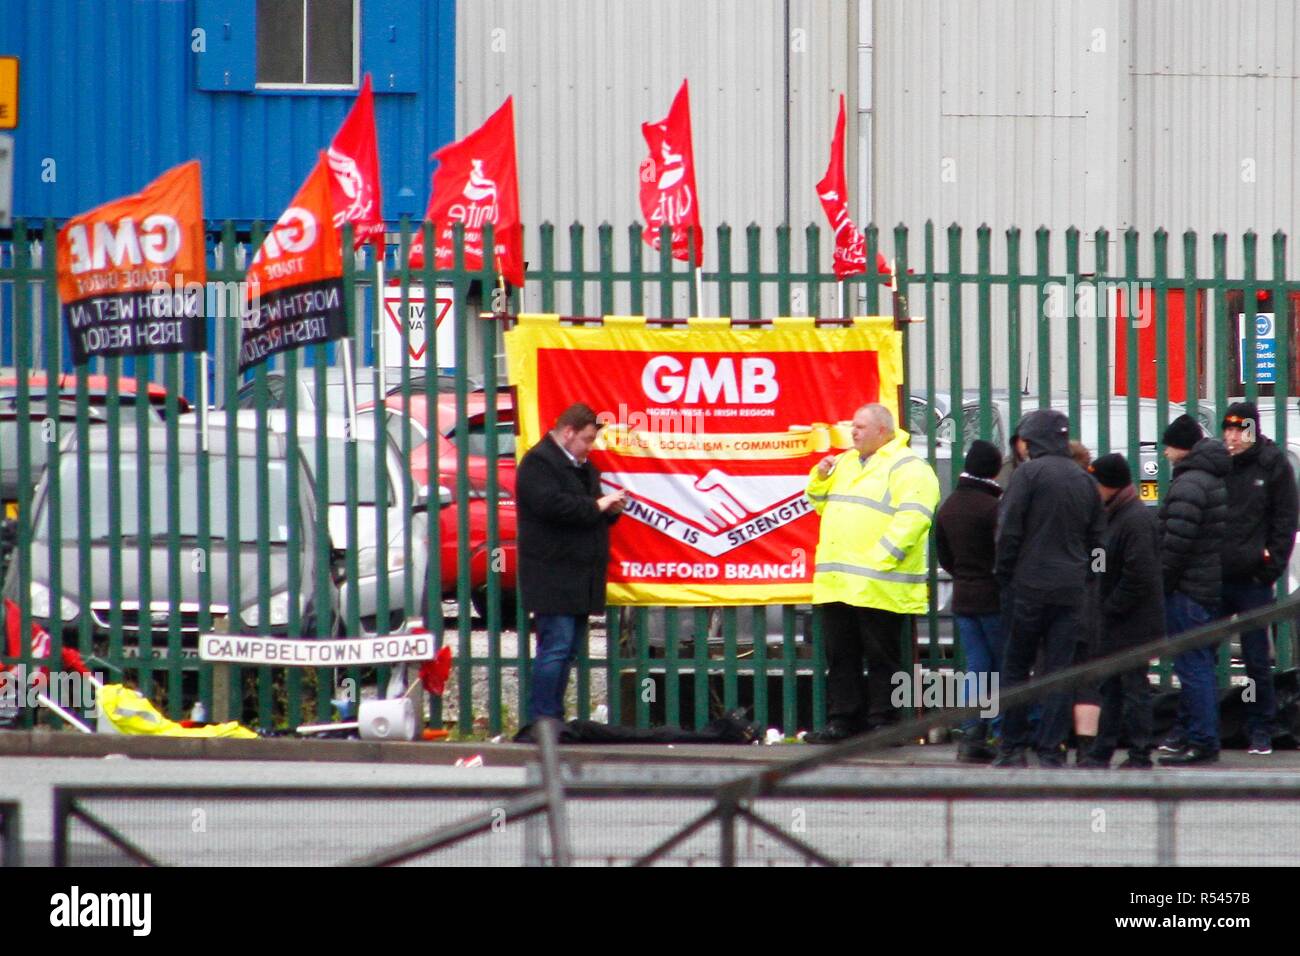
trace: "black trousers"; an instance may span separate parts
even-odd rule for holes
[[[827,680],[828,720],[848,723],[856,729],[896,722],[900,716],[890,703],[894,675],[902,670],[900,646],[904,615],[873,608],[865,608],[839,603],[822,604],[823,630],[828,668]],[[868,674],[863,678],[864,655]]]
[[[1077,606],[1044,604],[1022,598],[1015,601],[1011,629],[1004,655],[999,691],[1006,693],[1027,682],[1032,669],[1040,678],[1070,667],[1074,662],[1078,647]],[[1044,698],[1034,748],[1040,755],[1056,759],[1071,729],[1074,691],[1059,691]],[[1030,746],[1029,707],[1022,705],[1007,709],[1003,717],[1001,750],[1011,752]]]
[[[1153,700],[1146,667],[1141,667],[1105,678],[1100,687],[1102,709],[1097,736],[1092,748],[1092,754],[1102,759],[1109,759],[1118,747],[1121,733],[1128,740],[1130,756],[1149,757],[1152,747],[1153,721]]]

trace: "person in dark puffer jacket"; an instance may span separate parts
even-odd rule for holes
[[[1228,512],[1226,479],[1232,468],[1230,455],[1222,442],[1205,436],[1194,418],[1183,414],[1170,423],[1162,438],[1166,458],[1173,463],[1173,480],[1158,513],[1161,537],[1161,561],[1166,604],[1166,631],[1170,637],[1206,624],[1217,615],[1222,585],[1222,556]],[[1216,762],[1219,758],[1218,709],[1215,667],[1217,655],[1215,646],[1182,652],[1175,657],[1174,670],[1180,681],[1179,712],[1175,728],[1159,748],[1170,753],[1159,761],[1166,765],[1185,765]]]
[[[1106,656],[1165,636],[1165,617],[1157,519],[1153,511],[1140,502],[1126,458],[1113,452],[1097,459],[1090,467],[1106,509],[1107,527],[1104,548],[1105,565],[1099,581],[1100,627],[1098,653]],[[1146,664],[1105,678],[1100,687],[1102,707],[1098,732],[1090,750],[1079,762],[1080,767],[1107,768],[1122,733],[1129,743],[1129,756],[1120,766],[1125,769],[1151,769],[1153,705]]]
[[[937,511],[935,522],[935,544],[939,565],[953,577],[951,607],[968,674],[998,674],[1001,669],[1005,638],[1000,608],[999,591],[994,572],[997,511],[1002,489],[994,479],[1003,464],[1001,454],[992,443],[976,439],[967,452],[965,466],[955,489]],[[983,719],[973,716],[962,725],[963,737],[956,757],[961,762],[986,763],[996,757],[995,742],[1002,718]]]
[[[1294,544],[1298,510],[1296,477],[1285,452],[1260,432],[1258,407],[1253,403],[1241,402],[1230,405],[1222,422],[1223,441],[1232,457],[1232,469],[1227,479],[1228,495],[1235,519],[1227,525],[1223,564],[1223,585],[1221,611],[1224,616],[1246,612],[1268,605],[1274,600],[1274,584],[1287,567]],[[1257,692],[1245,703],[1249,754],[1270,755],[1277,711],[1268,631],[1262,628],[1241,633],[1241,646],[1247,675]]]

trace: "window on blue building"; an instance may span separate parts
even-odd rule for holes
[[[359,4],[354,0],[256,0],[256,85],[260,88],[355,88],[358,84]]]

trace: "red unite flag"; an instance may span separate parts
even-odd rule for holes
[[[425,219],[433,224],[436,269],[454,268],[454,224],[464,223],[465,268],[483,268],[483,225],[492,223],[497,269],[510,284],[521,288],[525,281],[522,224],[520,214],[512,97],[508,97],[501,107],[478,129],[457,142],[442,147],[432,157],[440,163],[433,177],[432,192]],[[412,245],[409,264],[412,269],[423,268],[424,260],[422,233],[417,235]]]
[[[703,232],[701,228],[694,167],[688,84],[684,79],[665,120],[655,123],[642,123],[642,132],[648,146],[648,155],[639,166],[640,202],[647,225],[642,239],[658,251],[660,247],[660,228],[665,225],[671,226],[672,256],[686,262],[690,256],[690,243],[693,236],[695,253],[694,266],[700,267],[703,257]]]
[[[384,249],[384,222],[381,209],[381,186],[371,76],[367,72],[357,99],[336,134],[327,152],[327,159],[330,175],[330,195],[334,226],[341,234],[344,224],[350,222],[354,227],[354,249],[372,240],[379,255]]]
[[[830,161],[824,177],[817,185],[817,192],[834,233],[833,267],[836,277],[841,280],[847,276],[866,272],[866,249],[865,238],[855,225],[848,211],[847,185],[844,163],[844,143],[846,122],[845,99],[842,93],[839,99],[839,111],[832,143]],[[877,252],[877,272],[884,275],[890,275],[889,263],[882,254]]]

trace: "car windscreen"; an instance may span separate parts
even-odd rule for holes
[[[238,540],[242,543],[258,542],[258,500],[266,501],[270,543],[286,543],[290,524],[285,462],[271,460],[262,471],[254,458],[240,458],[236,467],[238,494],[233,492],[224,455],[209,454],[209,529],[212,540],[228,540],[231,508],[238,523]],[[83,501],[78,495],[78,455],[73,452],[63,455],[59,468],[61,492],[60,512],[62,541],[77,541],[82,513],[88,516],[90,541],[101,542],[110,540],[109,458],[101,452],[88,455],[88,484],[93,492]],[[141,537],[139,460],[134,453],[125,453],[117,461],[120,521],[117,531],[122,539]],[[149,494],[147,513],[150,539],[165,541],[168,535],[168,478],[166,454],[160,453],[148,456]],[[200,534],[197,463],[193,455],[180,455],[176,497],[180,520],[178,535],[192,540]],[[48,506],[43,504],[35,525],[37,539],[48,540]]]
[[[0,464],[4,472],[17,474],[18,463],[17,458],[19,427],[19,420],[12,418],[0,419]],[[45,440],[45,424],[43,420],[28,420],[30,475],[34,484],[46,462],[50,443]],[[64,430],[69,429],[69,425],[65,423]]]
[[[327,411],[332,414],[343,414],[345,410],[345,393],[344,382],[329,382],[326,387],[327,403]],[[356,407],[374,402],[375,392],[374,384],[368,375],[359,374],[355,383]],[[314,380],[308,379],[308,387],[314,396],[315,384]]]
[[[468,426],[467,446],[469,456],[487,456],[487,431],[483,420],[472,421]],[[497,455],[501,458],[514,458],[516,437],[511,423],[498,422],[497,433]],[[454,430],[447,435],[452,441],[456,440]]]
[[[323,495],[320,491],[320,482],[316,481],[318,492],[330,505],[343,505],[347,503],[346,454],[347,442],[341,439],[330,439],[326,441],[327,453],[327,477],[328,487]],[[375,442],[359,440],[352,444],[356,450],[357,468],[357,501],[359,505],[372,506],[376,503],[375,462]],[[315,481],[317,462],[316,442],[312,439],[299,437],[299,445],[309,470]],[[394,491],[390,484],[386,489],[388,507],[395,504]],[[391,480],[386,470],[383,477],[386,482]]]

